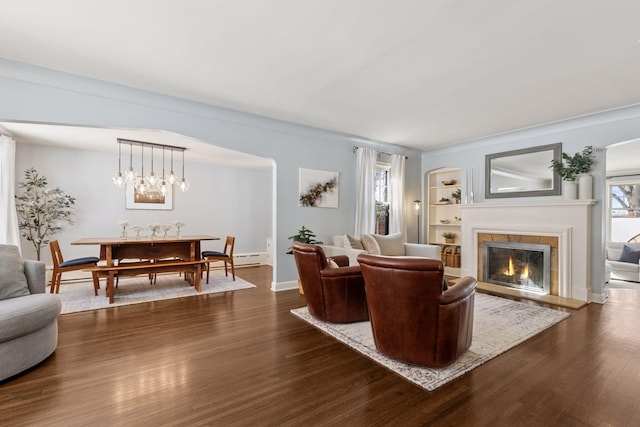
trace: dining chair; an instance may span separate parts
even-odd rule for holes
[[[202,258],[207,261],[206,266],[206,283],[209,284],[209,279],[210,263],[213,262],[220,261],[224,262],[225,270],[225,274],[228,278],[228,264],[232,265],[231,266],[233,280],[235,281],[235,271],[233,255],[235,241],[235,237],[227,235],[223,252],[211,251],[202,251]]]
[[[86,269],[96,267],[99,260],[99,257],[87,257],[72,259],[65,262],[57,239],[49,242],[53,263],[53,271],[50,286],[50,293],[59,293],[62,273],[66,272]],[[92,274],[94,289],[94,294],[98,296],[99,282],[98,274],[95,270]]]

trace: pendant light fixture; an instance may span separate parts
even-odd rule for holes
[[[133,144],[129,142],[130,150],[130,166],[126,174],[126,176],[127,182],[132,183],[130,184],[135,185],[135,181],[137,177],[137,173],[134,171],[133,166],[132,156],[133,150],[132,148]],[[121,144],[120,140],[119,142],[118,140],[118,144]]]
[[[184,161],[184,151],[183,149],[182,156],[182,178],[179,184],[180,189],[183,193],[184,192],[188,191],[190,184],[184,175],[184,166],[185,162]]]
[[[167,183],[165,179],[165,149],[163,146],[162,151],[162,178],[160,182],[159,188],[162,194],[165,195],[167,190]]]
[[[172,189],[170,187],[176,182],[182,191],[186,191],[190,188],[190,183],[185,177],[185,159],[184,152],[187,148],[176,146],[118,138],[118,172],[112,178],[115,185],[122,187],[126,185],[140,194],[144,194],[155,191],[161,192],[163,195]],[[121,165],[121,148],[122,144],[129,144],[130,150],[130,166],[127,172],[122,174]],[[173,159],[174,151],[182,151],[182,179],[178,180],[173,168]],[[133,145],[140,146],[141,170],[140,175],[134,170],[133,163]],[[155,157],[154,150],[162,149],[162,175],[155,175],[154,165]],[[145,148],[151,148],[151,171],[149,175],[145,177],[144,170],[144,154]],[[169,173],[165,175],[166,150],[171,151],[171,169]]]
[[[126,177],[121,171],[121,144],[118,144],[118,173],[112,178],[115,185],[120,188],[124,186],[126,182]]]
[[[171,151],[171,167],[170,172],[167,176],[166,178],[170,185],[173,185],[177,180],[177,178],[174,172],[173,167],[173,148]]]
[[[147,186],[145,182],[144,173],[144,145],[141,145],[141,171],[140,180],[138,183],[136,187],[136,191],[141,194],[145,194],[147,190]]]

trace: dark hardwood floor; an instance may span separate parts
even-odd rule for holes
[[[267,267],[238,269],[238,275],[258,285],[257,289],[207,295],[64,315],[59,318],[59,346],[54,355],[33,370],[0,384],[0,424],[15,426],[175,426],[219,425],[230,426],[375,426],[379,425],[506,426],[639,426],[640,420],[640,291],[612,289],[607,305],[592,304],[580,310],[562,309],[573,314],[570,318],[435,391],[426,392],[291,315],[288,310],[304,305],[304,298],[297,291],[270,292],[271,270]]]

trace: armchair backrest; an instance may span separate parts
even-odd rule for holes
[[[473,306],[473,292],[476,282],[471,278],[465,280],[465,284],[456,289],[451,288],[443,293],[443,280],[444,268],[441,261],[432,259],[372,256],[362,254],[358,258],[364,280],[366,295],[372,329],[376,346],[380,352],[392,358],[419,365],[433,367],[444,366],[451,363],[471,345]]]
[[[308,308],[311,314],[316,317],[322,319],[326,318],[324,310],[322,282],[320,271],[327,268],[328,264],[323,250],[320,246],[295,242],[292,245],[292,249]]]

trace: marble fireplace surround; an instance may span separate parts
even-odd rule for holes
[[[591,242],[591,206],[595,204],[596,200],[558,200],[549,202],[531,203],[489,203],[461,205],[462,222],[461,233],[462,242],[461,259],[461,274],[477,277],[479,270],[479,234],[492,234],[554,237],[558,239],[557,296],[588,302],[591,294],[590,248]]]

